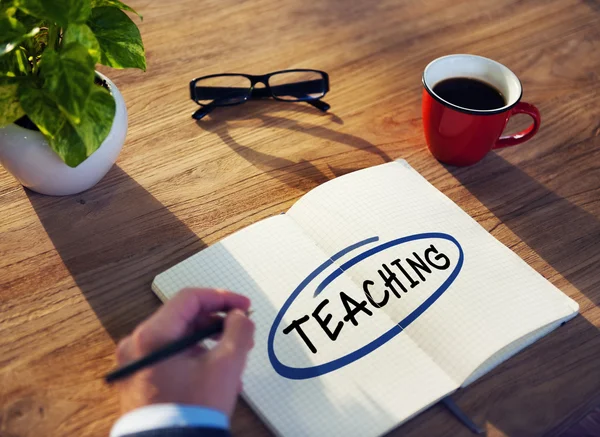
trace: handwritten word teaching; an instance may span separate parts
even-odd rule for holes
[[[374,312],[384,307],[393,299],[401,299],[403,295],[426,281],[429,276],[440,270],[447,270],[451,265],[450,258],[436,248],[435,244],[431,244],[421,253],[413,252],[410,257],[392,259],[389,263],[383,263],[377,271],[377,275],[373,275],[373,279],[365,279],[362,284],[364,299],[356,300],[348,295],[344,291],[340,291],[337,298],[338,304],[342,305],[346,314],[342,320],[333,321],[333,315],[327,311],[328,305],[336,305],[329,298],[321,301],[310,315],[306,314],[294,320],[282,330],[284,334],[289,335],[295,332],[312,353],[317,353],[317,348],[302,326],[307,323],[317,323],[331,341],[335,341],[348,322],[357,327],[362,319],[372,316]]]

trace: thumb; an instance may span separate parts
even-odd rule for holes
[[[236,309],[229,312],[225,319],[223,334],[216,348],[220,350],[221,353],[243,359],[254,345],[253,339],[254,329],[254,324],[243,311]]]

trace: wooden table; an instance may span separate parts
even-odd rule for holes
[[[7,173],[0,169],[0,436],[105,436],[118,414],[117,394],[101,382],[102,375],[113,366],[114,344],[160,305],[148,286],[156,274],[242,227],[285,210],[306,191],[338,175],[403,157],[496,237],[582,306],[580,316],[501,366],[456,397],[457,403],[493,436],[566,435],[600,435],[600,130],[600,3],[596,0],[361,1],[173,0],[166,2],[130,1],[145,17],[140,27],[148,56],[148,72],[103,70],[115,81],[127,101],[130,117],[128,139],[115,167],[95,188],[74,197],[51,198],[25,190]],[[458,52],[476,53],[503,62],[523,80],[524,100],[537,104],[544,120],[538,136],[525,145],[492,153],[476,166],[460,169],[442,166],[425,150],[421,122],[421,73],[427,62],[441,55]],[[188,99],[188,81],[196,76],[220,72],[262,73],[292,67],[319,68],[331,74],[330,113],[324,116],[308,105],[260,101],[217,111],[198,124],[189,117],[196,105]],[[435,407],[391,433],[400,436],[472,435],[441,407]],[[238,436],[261,436],[269,433],[242,401],[232,422]],[[510,127],[513,131],[528,120],[517,119]]]

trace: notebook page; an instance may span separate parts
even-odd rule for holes
[[[577,304],[563,294],[511,251],[494,238],[461,209],[431,185],[403,160],[362,170],[340,177],[314,189],[297,202],[287,214],[328,254],[377,237],[376,241],[361,246],[354,254],[366,251],[368,256],[355,263],[339,264],[358,286],[369,290],[376,303],[385,301],[381,308],[393,321],[404,324],[405,332],[459,385],[491,356],[513,342],[542,327],[576,314]],[[377,253],[379,246],[418,235],[424,238],[399,243]]]
[[[505,347],[490,357],[484,362],[466,379],[461,387],[465,387],[475,381],[482,376],[504,361],[513,356],[536,341],[560,326],[574,316],[570,315],[563,319],[553,322],[528,334]]]
[[[329,301],[320,313],[321,317],[332,316],[328,325],[332,330],[347,314],[339,299],[340,291],[357,300],[361,292],[352,280],[342,274],[331,283],[331,292],[313,297],[319,279],[338,269],[313,241],[287,216],[279,215],[262,221],[226,238],[156,277],[152,287],[161,298],[168,299],[182,288],[193,286],[216,287],[234,290],[251,298],[255,327],[255,345],[249,356],[244,378],[244,396],[253,408],[277,434],[287,436],[325,435],[340,436],[375,436],[383,434],[459,387],[407,336],[398,335],[360,359],[318,376],[296,379],[278,373],[269,354],[269,334],[275,318],[295,289],[320,266],[325,265],[321,272],[300,292],[283,317],[273,340],[273,349],[280,363],[288,368],[310,369],[338,359],[376,340],[381,334],[398,327],[383,313],[357,314],[357,327],[350,322],[344,322],[336,340],[332,341],[312,315],[316,307],[325,300]],[[295,329],[284,335],[282,330],[304,315],[309,315],[310,319],[301,325],[304,333],[318,352],[313,353]]]

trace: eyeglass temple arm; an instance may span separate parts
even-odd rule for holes
[[[195,120],[200,120],[210,113],[216,107],[212,104],[201,107],[192,114],[192,118],[197,119]],[[316,108],[323,112],[327,112],[331,106],[322,100],[308,100],[305,102]]]
[[[307,100],[306,103],[307,103],[318,109],[323,112],[325,112],[329,110],[330,109],[330,105],[325,102],[324,101],[319,99],[320,100]]]
[[[192,114],[192,118],[197,119],[195,120],[200,120],[210,113],[216,107],[212,104],[208,104],[210,105],[203,106],[201,107]]]

